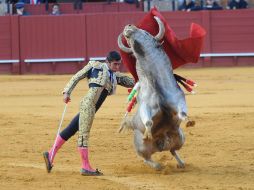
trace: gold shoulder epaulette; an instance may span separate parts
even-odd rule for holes
[[[102,67],[103,63],[98,61],[89,61],[89,63],[87,64],[89,64],[93,67],[97,69],[100,69]]]

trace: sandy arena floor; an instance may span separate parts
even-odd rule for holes
[[[117,95],[108,98],[97,114],[91,133],[90,148],[90,156],[92,165],[101,169],[105,175],[100,177],[84,177],[79,174],[80,166],[80,158],[76,148],[77,135],[64,145],[55,158],[55,163],[52,173],[47,174],[42,156],[42,152],[49,149],[54,140],[64,106],[62,99],[61,91],[71,76],[46,76],[42,75],[32,76],[0,76],[1,96],[0,115],[0,190],[54,190],[58,189],[69,190],[125,190],[129,189],[152,190],[199,190],[210,189],[249,190],[254,189],[254,67],[245,68],[193,69],[176,70],[177,73],[196,81],[199,85],[196,90],[197,95],[186,95],[189,111],[189,116],[196,121],[196,126],[187,128],[184,122],[182,126],[186,135],[186,143],[179,153],[186,163],[186,169],[176,169],[176,162],[168,152],[156,153],[153,158],[164,166],[163,171],[155,171],[144,164],[141,158],[136,155],[133,145],[132,131],[128,131],[118,135],[117,130],[124,114],[126,105],[127,90],[119,86]],[[70,120],[78,111],[78,105],[81,97],[86,93],[87,87],[86,81],[81,81],[72,95],[72,101],[68,107],[63,126],[67,125]]]

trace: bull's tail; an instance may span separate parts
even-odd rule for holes
[[[127,117],[129,116],[125,117],[122,121],[120,128],[118,130],[119,134],[120,133],[125,130],[128,129],[134,130],[133,122],[132,121],[132,117]]]

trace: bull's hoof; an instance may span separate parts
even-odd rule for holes
[[[185,168],[185,163],[178,163],[177,166],[177,168],[181,169]]]
[[[155,163],[154,169],[158,171],[162,170],[162,168],[161,164],[157,163]]]
[[[124,123],[122,123],[118,130],[118,133],[121,133],[125,127]]]
[[[144,160],[144,163],[148,165],[154,169],[158,171],[161,170],[162,170],[162,168],[161,164],[158,163],[151,160]]]

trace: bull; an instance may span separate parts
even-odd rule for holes
[[[168,151],[175,157],[178,167],[183,168],[185,164],[176,151],[182,147],[185,141],[185,137],[183,131],[180,127],[181,122],[187,118],[187,108],[185,99],[185,95],[177,83],[174,76],[171,62],[164,50],[160,42],[164,35],[165,31],[164,23],[156,16],[154,18],[157,22],[159,26],[159,31],[157,35],[153,36],[145,30],[140,29],[133,25],[127,25],[119,36],[118,39],[118,46],[124,52],[132,54],[136,59],[136,69],[139,80],[139,91],[137,97],[138,105],[137,112],[131,117],[126,117],[123,121],[120,129],[127,128],[133,129],[134,133],[134,144],[138,155],[144,158],[144,162],[155,169],[161,169],[161,165],[157,162],[153,161],[151,157],[155,152]],[[125,46],[122,41],[123,35],[130,47]]]

